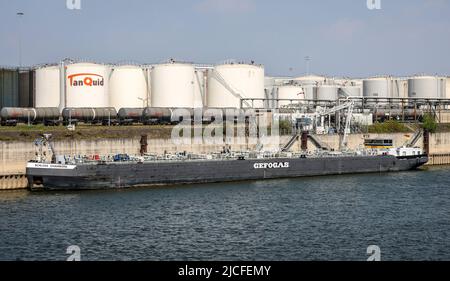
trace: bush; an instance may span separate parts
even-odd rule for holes
[[[281,135],[288,135],[292,134],[292,123],[290,121],[286,120],[280,120],[279,123],[279,131]]]
[[[423,119],[423,126],[422,124],[423,129],[431,133],[435,133],[438,127],[438,125],[435,118],[430,114],[426,114]]]

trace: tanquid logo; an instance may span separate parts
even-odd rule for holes
[[[73,87],[87,86],[88,87],[100,87],[104,86],[104,77],[100,75],[96,74],[88,73],[81,73],[77,74],[73,74],[68,76],[69,81],[69,85]]]

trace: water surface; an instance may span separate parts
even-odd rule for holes
[[[178,186],[162,188],[148,188],[111,191],[31,193],[25,191],[0,193],[0,260],[65,260],[67,246],[74,245],[81,247],[81,260],[367,260],[366,248],[370,245],[378,245],[381,249],[383,260],[450,260],[450,167],[437,167],[417,171],[388,174],[372,174],[234,183]]]

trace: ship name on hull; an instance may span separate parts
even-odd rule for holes
[[[255,163],[254,165],[254,169],[274,169],[289,168],[290,165],[289,162],[277,162],[273,163]]]

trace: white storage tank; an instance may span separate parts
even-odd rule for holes
[[[35,98],[35,107],[39,108],[42,107],[59,107],[60,103],[60,66],[49,66],[47,67],[39,68],[35,70],[36,76],[35,85],[36,89]]]
[[[408,80],[397,78],[399,79],[393,79],[392,82],[392,90],[391,97],[394,98],[407,98],[408,96]]]
[[[339,96],[342,97],[361,97],[362,95],[362,87],[360,86],[343,86],[339,88]]]
[[[308,76],[303,76],[295,78],[294,80],[299,82],[302,83],[310,84],[313,83],[317,85],[325,84],[327,82],[328,78],[324,76],[314,75],[306,75]]]
[[[151,72],[151,107],[172,108],[193,108],[194,104],[194,89],[196,81],[195,67],[191,64],[173,63],[167,63],[154,66]]]
[[[207,101],[208,107],[217,108],[240,108],[241,103],[239,97],[234,96],[231,92],[232,91],[244,98],[266,99],[264,84],[265,85],[264,67],[259,65],[239,64],[224,64],[215,67],[208,76],[208,88]],[[264,107],[264,103],[263,100],[253,102],[255,107]],[[247,102],[251,105],[251,100]]]
[[[265,96],[270,100],[267,102],[268,108],[274,108],[278,107],[278,104],[276,100],[274,100],[278,98],[278,91],[276,87],[277,83],[277,82],[276,78],[272,77],[265,77],[265,86],[264,84],[265,90]],[[280,84],[283,82],[281,81],[279,84]]]
[[[388,98],[392,97],[392,79],[389,77],[382,77],[378,78],[372,78],[363,80],[363,96],[365,97],[380,98]]]
[[[437,98],[446,98],[446,78],[442,77],[426,76],[418,76],[408,80],[408,96],[411,98],[428,98],[432,99]]]
[[[108,92],[110,69],[108,66],[104,65],[88,63],[78,63],[74,64],[66,65],[66,100],[63,107],[77,108],[88,107],[100,108],[105,107],[109,107],[109,99]]]
[[[276,84],[276,78],[272,77],[265,77],[264,84],[265,82],[265,88],[273,88]]]
[[[305,95],[305,99],[311,101],[316,100],[317,96],[317,87],[313,84],[302,84],[302,86],[304,90]]]
[[[110,106],[115,108],[118,112],[122,108],[144,108],[148,106],[147,85],[145,74],[143,68],[136,66],[129,65],[123,66],[113,67],[111,75],[109,87],[110,91]]]
[[[292,103],[297,104],[300,102],[296,100],[304,100],[305,98],[305,94],[302,87],[297,85],[284,85],[286,86],[282,86],[278,87],[278,99],[291,99],[296,101],[279,101],[278,103],[278,107],[286,106],[292,104]]]
[[[447,77],[446,80],[446,99],[450,99],[450,77]]]
[[[317,100],[328,101],[334,101],[338,99],[338,87],[333,85],[324,85],[317,87]]]
[[[310,101],[318,99],[317,98],[317,87],[326,83],[328,78],[324,76],[312,75],[306,75],[308,76],[303,76],[295,78],[294,80],[301,84],[304,90],[305,95],[305,99]]]

